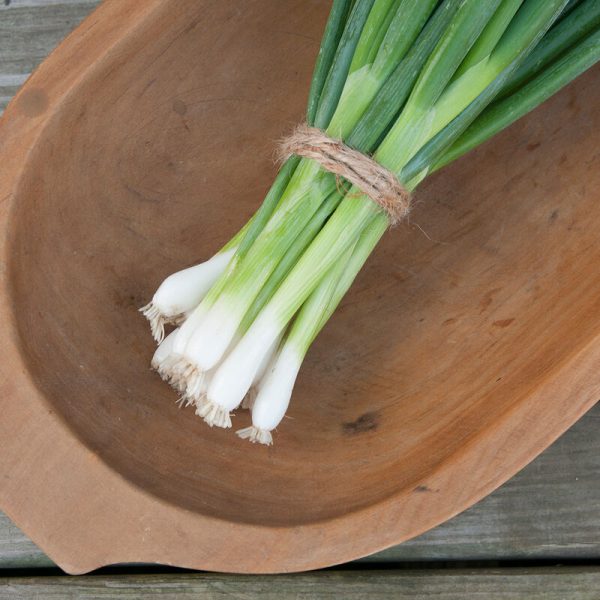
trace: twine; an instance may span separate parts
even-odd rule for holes
[[[407,217],[411,206],[411,195],[393,173],[378,163],[371,157],[348,146],[341,141],[329,137],[319,129],[301,123],[292,134],[281,142],[279,149],[279,159],[284,160],[294,155],[314,160],[326,170],[336,175],[337,178],[343,178],[359,189],[386,212],[392,225]]]

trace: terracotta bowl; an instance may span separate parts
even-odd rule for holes
[[[600,392],[600,153],[600,71],[595,69],[496,140],[432,178],[422,187],[411,222],[389,232],[307,358],[288,417],[276,433],[274,448],[251,446],[228,431],[209,429],[189,410],[177,409],[172,392],[148,369],[153,346],[145,320],[137,312],[166,274],[208,257],[253,213],[274,175],[274,141],[301,119],[310,76],[329,3],[319,0],[188,1],[114,0],[104,3],[60,46],[20,91],[2,118],[0,129],[0,231],[2,238],[0,310],[5,335],[1,352],[0,507],[64,569],[75,574],[114,562],[153,562],[230,572],[279,572],[311,569],[353,559],[406,540],[456,514],[493,490],[538,454],[592,405]],[[247,426],[250,417],[239,411],[234,426]]]

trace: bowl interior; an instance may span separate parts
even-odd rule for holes
[[[275,173],[274,142],[301,118],[312,68],[328,7],[321,1],[225,3],[184,3],[141,24],[147,35],[133,37],[98,64],[52,117],[26,167],[11,218],[11,291],[22,351],[50,409],[57,412],[88,447],[127,479],[174,504],[231,521],[288,526],[327,519],[368,506],[404,490],[422,490],[426,476],[469,443],[478,443],[490,427],[599,330],[600,247],[595,240],[600,222],[600,171],[581,158],[595,156],[600,119],[598,69],[588,74],[521,123],[422,185],[410,220],[387,235],[307,357],[289,413],[270,448],[249,445],[228,431],[207,428],[191,409],[177,409],[175,394],[148,369],[153,347],[146,322],[137,311],[167,274],[205,259],[231,237],[257,207]],[[238,410],[233,427],[247,426],[250,416]]]

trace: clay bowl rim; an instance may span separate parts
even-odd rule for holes
[[[549,374],[544,384],[503,414],[491,431],[483,430],[433,471],[426,473],[417,488],[403,491],[368,506],[327,520],[286,527],[231,522],[188,511],[157,497],[120,476],[91,451],[52,410],[30,374],[20,346],[7,272],[0,273],[0,315],[7,328],[1,366],[4,387],[0,433],[4,446],[0,459],[0,475],[7,481],[0,491],[0,508],[66,572],[84,573],[105,565],[123,562],[146,562],[225,572],[250,573],[294,572],[318,568],[352,560],[405,541],[450,518],[484,497],[525,466],[595,404],[597,390],[589,390],[600,356],[600,346],[594,340],[574,354],[561,368]],[[113,60],[123,39],[136,33],[146,19],[156,18],[165,8],[160,0],[150,0],[142,5],[132,0],[102,4],[52,53],[14,97],[0,121],[0,136],[5,140],[0,156],[5,168],[0,176],[0,230],[4,261],[10,251],[11,208],[18,202],[20,182],[30,163],[29,158],[46,126],[59,114],[72,94],[106,62]],[[74,64],[68,57],[96,44],[103,44],[104,54],[95,62]],[[508,442],[527,434],[527,443],[517,447],[509,468],[502,464],[497,452]],[[44,103],[37,116],[24,115],[20,106],[24,98],[43,90]],[[428,493],[428,511],[419,511],[424,493],[441,489],[462,478],[460,493],[451,495]],[[107,534],[87,541],[85,535],[90,517],[105,528]],[[549,431],[540,417],[551,413],[560,426]],[[48,467],[57,464],[61,467],[48,481]],[[476,465],[481,477],[464,478]],[[58,69],[64,76],[59,82],[52,76]],[[482,446],[488,461],[481,465]],[[552,406],[543,400],[553,396]],[[255,551],[247,552],[250,541]],[[151,544],[145,537],[151,531]]]

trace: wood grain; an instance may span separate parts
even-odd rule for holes
[[[466,570],[446,571],[393,571],[339,572],[332,571],[288,576],[226,576],[211,574],[185,575],[104,576],[70,578],[60,577],[0,578],[0,600],[130,600],[159,598],[163,600],[217,600],[233,598],[272,600],[319,600],[334,599],[355,600],[374,599],[415,600],[427,598],[442,600],[575,600],[597,600],[600,587],[600,568],[544,568],[539,569]]]
[[[261,2],[266,10],[233,12],[215,2],[195,20],[198,3],[148,4],[112,2],[67,43],[28,84],[5,121],[7,176],[0,178],[0,195],[13,210],[8,276],[1,316],[17,326],[9,337],[4,365],[23,375],[18,384],[5,375],[4,433],[8,452],[0,458],[8,484],[2,491],[3,502],[68,570],[81,571],[111,560],[157,560],[196,567],[247,570],[313,568],[407,538],[468,506],[521,467],[597,400],[596,355],[593,345],[598,313],[592,237],[586,225],[598,209],[593,196],[595,163],[583,174],[558,153],[572,143],[592,156],[594,77],[588,76],[572,88],[545,107],[546,123],[568,114],[574,124],[536,154],[547,131],[531,118],[470,160],[433,179],[423,190],[424,210],[414,213],[430,238],[415,229],[386,240],[309,359],[292,414],[296,419],[273,456],[254,452],[218,432],[197,431],[190,420],[171,410],[159,387],[144,373],[142,326],[132,318],[139,299],[150,290],[149,272],[132,269],[131,255],[151,256],[150,274],[159,274],[186,259],[191,250],[186,224],[204,222],[204,235],[192,237],[194,253],[204,256],[226,233],[214,225],[227,222],[227,207],[202,200],[223,194],[241,211],[249,212],[272,174],[269,162],[261,160],[270,140],[301,113],[302,99],[292,93],[308,76],[312,50],[276,28],[271,32],[282,52],[266,54],[260,32],[291,15],[313,41],[321,24],[298,17],[307,6],[290,2],[284,18],[280,2]],[[239,78],[226,69],[215,73],[206,53],[230,34],[237,43],[219,46],[224,62],[276,92],[277,118],[259,101],[265,94],[248,84],[239,96]],[[231,179],[230,155],[202,174],[196,167],[206,161],[194,135],[225,148],[245,144]],[[374,406],[381,414],[376,435],[340,441],[342,426]],[[568,163],[556,177],[539,182],[525,177],[534,168],[553,174],[559,161]],[[53,284],[59,274],[67,287],[79,290],[75,307]],[[92,546],[79,536],[85,522],[103,531]],[[292,73],[279,59],[293,49],[300,68]],[[45,313],[34,303],[31,288],[44,289]],[[378,318],[363,317],[358,305],[377,307]],[[557,229],[565,237],[560,252],[552,252]],[[244,460],[243,481],[228,467]],[[368,355],[369,370],[357,369],[356,358]],[[210,19],[229,29],[216,38]],[[118,360],[117,345],[127,346],[128,361]],[[167,211],[172,196],[181,203],[176,214]],[[47,460],[63,469],[37,472]],[[306,425],[321,422],[306,443]],[[166,246],[161,240],[167,225],[174,234]],[[559,217],[555,199],[570,200]],[[271,557],[273,543],[289,554]],[[120,41],[115,24],[131,35]],[[37,144],[26,165],[20,160]],[[232,114],[241,121],[228,130]],[[127,10],[147,12],[135,19]]]

